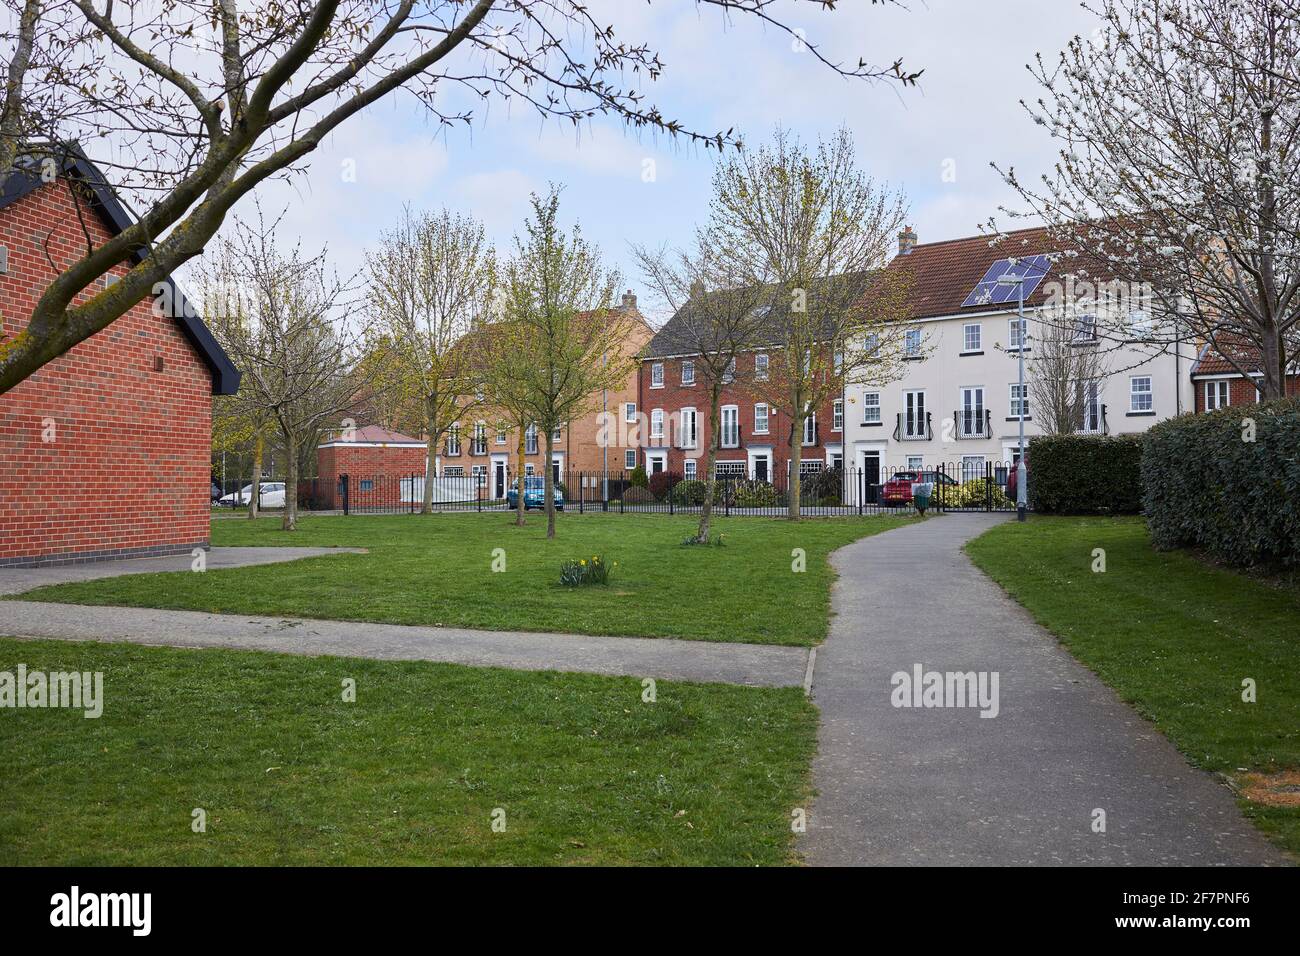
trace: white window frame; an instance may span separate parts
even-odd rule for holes
[[[503,427],[498,426],[496,430],[495,444],[500,445],[505,445],[507,442],[507,429]]]
[[[763,352],[755,355],[755,380],[760,381],[764,381],[768,380],[770,363],[769,356]]]
[[[964,386],[959,389],[959,408],[958,433],[965,438],[981,437],[985,422],[987,405],[985,400],[986,392],[984,386]],[[968,397],[977,400],[968,405]],[[968,406],[971,409],[972,415],[966,415]],[[969,427],[973,423],[974,431]]]
[[[740,448],[739,409],[738,405],[731,404],[720,407],[720,448]]]
[[[832,404],[832,432],[842,432],[844,423],[844,406],[843,399],[835,399]]]
[[[1154,411],[1154,383],[1152,375],[1130,375],[1130,412],[1145,413]],[[1143,381],[1147,384],[1145,389],[1138,389],[1138,383]],[[1139,405],[1139,399],[1145,399],[1145,405]]]
[[[487,453],[487,431],[486,422],[480,421],[475,423],[473,432],[471,454],[476,455],[482,455]]]
[[[691,360],[683,360],[681,367],[681,385],[693,385],[695,382],[695,373],[694,362]]]
[[[879,391],[863,393],[863,424],[879,424],[882,420],[882,408],[881,395]],[[874,418],[872,414],[874,409]]]
[[[660,408],[656,408],[651,411],[650,420],[650,435],[651,439],[663,439],[664,435],[664,411]]]
[[[537,454],[539,449],[537,425],[533,424],[528,426],[525,432],[525,454]]]
[[[770,413],[769,406],[765,403],[756,403],[754,407],[753,434],[769,434],[770,420]],[[760,418],[760,409],[763,411]]]
[[[637,405],[633,402],[627,402],[629,403],[624,403],[625,415],[624,419],[625,423],[635,423],[637,420]]]
[[[1203,381],[1203,400],[1204,410],[1208,412],[1231,406],[1231,396],[1230,381],[1225,379]],[[1221,395],[1217,394],[1221,391]]]
[[[803,430],[801,443],[803,447],[810,447],[815,446],[817,434],[817,416],[815,410],[808,410],[803,422]]]
[[[697,463],[695,459],[687,458],[683,464],[683,478],[691,481],[697,477]]]
[[[918,471],[923,469],[923,456],[907,456],[906,461],[906,470],[913,471]]]
[[[987,471],[987,455],[963,455],[959,464],[959,473],[963,484],[968,481],[984,478]],[[978,463],[977,467],[967,467],[971,463]]]
[[[919,357],[921,353],[922,333],[920,329],[907,329],[904,334],[904,357],[911,358]]]
[[[1028,318],[1022,319],[1018,317],[1013,317],[1008,320],[1008,351],[1029,350],[1026,341],[1028,337]]]
[[[627,449],[625,452],[625,460],[624,469],[630,471],[636,468],[636,449]]]
[[[1027,382],[1023,385],[1013,382],[1008,385],[1008,399],[1009,417],[1016,419],[1023,418],[1030,421],[1031,415],[1029,409],[1029,383]],[[1016,390],[1023,389],[1023,395],[1017,397]]]
[[[442,477],[447,478],[465,478],[464,465],[456,465],[454,466],[447,466],[443,469],[443,473]]]
[[[461,453],[460,440],[460,427],[459,423],[454,423],[449,427],[446,439],[445,452],[448,457],[459,456]]]
[[[651,382],[650,387],[660,389],[664,387],[664,364],[661,362],[656,362],[651,364]]]
[[[1098,341],[1098,317],[1095,313],[1083,312],[1074,316],[1072,341],[1076,344],[1090,344]]]
[[[735,379],[737,359],[733,356],[728,362],[724,370],[722,377],[722,384],[731,384]]]
[[[1078,432],[1084,434],[1101,434],[1104,429],[1102,411],[1101,384],[1100,380],[1095,379],[1080,383],[1086,391],[1083,408],[1084,412],[1084,421]],[[1095,420],[1095,427],[1089,427],[1091,418]]]
[[[926,389],[909,389],[903,391],[903,404],[902,411],[904,428],[901,433],[905,438],[920,438],[926,435],[926,416],[929,411]],[[919,396],[919,401],[914,400],[912,406],[914,413],[912,417],[908,416],[908,396]]]
[[[696,448],[698,444],[698,416],[695,408],[690,406],[680,409],[678,416],[679,447],[686,449]]]
[[[979,323],[968,323],[963,325],[962,333],[963,338],[961,354],[973,354],[982,351],[982,325]],[[974,333],[972,343],[972,329]]]

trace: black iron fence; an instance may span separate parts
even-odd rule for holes
[[[930,489],[929,507],[937,511],[1010,511],[1015,510],[1014,465],[970,456],[960,460],[915,468],[895,467],[825,468],[814,462],[803,470],[798,493],[800,513],[810,516],[844,516],[889,513],[916,509],[924,485]],[[630,472],[577,472],[557,473],[554,482],[556,508],[566,512],[588,512],[698,514],[710,489],[703,480],[668,472],[653,473],[639,484]],[[423,508],[426,492],[424,475],[346,475],[331,479],[312,479],[299,482],[299,509],[357,514],[419,513]],[[515,509],[520,485],[514,472],[499,466],[483,473],[435,477],[427,493],[434,511],[503,511]],[[793,491],[788,477],[779,475],[761,479],[741,471],[738,463],[731,472],[724,463],[711,490],[714,510],[721,515],[787,515]],[[527,511],[544,508],[543,478],[529,474],[524,481],[524,504]]]

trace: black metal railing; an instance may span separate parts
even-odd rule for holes
[[[893,433],[894,441],[928,441],[933,439],[933,433],[931,425],[931,416],[929,412],[925,412],[923,421],[917,414],[903,413],[897,413],[896,426]]]
[[[960,409],[954,412],[955,434],[958,440],[987,439],[992,437],[991,410],[975,408]]]

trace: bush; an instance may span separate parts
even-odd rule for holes
[[[682,481],[682,475],[676,472],[662,471],[650,476],[648,483],[649,490],[656,500],[663,501],[678,483]]]
[[[693,479],[685,479],[674,486],[671,495],[673,503],[680,506],[697,507],[703,505],[708,484],[703,480]],[[713,494],[713,505],[718,506],[724,503],[726,483],[715,480]]]
[[[801,483],[801,501],[806,503],[811,501],[823,505],[831,505],[838,504],[843,500],[842,495],[843,469],[835,466],[807,476]]]
[[[1160,548],[1195,547],[1230,565],[1300,566],[1300,399],[1291,398],[1244,408],[1231,407],[1207,414],[1186,415],[1160,423],[1146,433],[1141,462],[1144,508],[1153,543]],[[1254,422],[1254,440],[1249,442],[1246,419]]]
[[[731,503],[733,507],[742,508],[754,508],[775,506],[782,503],[781,498],[772,484],[755,479],[738,481],[730,486],[732,497]]]
[[[944,489],[942,499],[944,507],[964,508],[986,506],[991,502],[992,509],[1009,508],[1012,504],[997,483],[987,478],[978,478],[969,480],[956,487],[949,486]]]
[[[648,504],[654,502],[654,497],[648,488],[635,485],[626,489],[622,497],[623,504]]]
[[[604,585],[608,583],[612,568],[617,566],[616,562],[611,565],[600,554],[587,559],[568,560],[561,564],[560,583],[566,586]]]
[[[630,475],[630,483],[632,487],[644,488],[648,487],[648,478],[644,466],[638,464],[632,471]]]
[[[1142,439],[1138,436],[1065,435],[1034,437],[1027,452],[1029,507],[1037,513],[1088,514],[1092,513],[1135,514],[1141,510],[1141,471]]]

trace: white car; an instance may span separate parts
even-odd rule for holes
[[[259,497],[259,508],[283,508],[285,504],[285,482],[262,482]],[[250,501],[253,487],[250,483],[237,492],[228,494],[220,498],[218,503],[225,506],[244,505]]]

